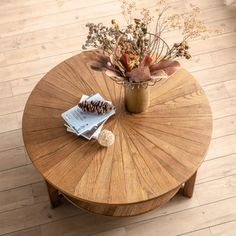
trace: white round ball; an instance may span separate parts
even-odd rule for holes
[[[110,131],[105,129],[103,130],[102,130],[98,136],[98,140],[97,138],[99,144],[105,147],[109,147],[110,146],[114,143],[115,139],[115,137],[113,133]]]

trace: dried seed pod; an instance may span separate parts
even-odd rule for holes
[[[113,24],[117,24],[117,21],[114,19],[112,19],[111,22]]]
[[[115,139],[115,137],[113,133],[110,131],[105,129],[103,130],[102,130],[98,136],[97,140],[100,145],[105,147],[109,147],[110,146],[114,143]]]
[[[141,21],[141,19],[135,18],[134,20],[135,24],[140,25]]]
[[[103,101],[96,100],[92,101],[88,101],[86,100],[81,102],[77,105],[85,112],[96,112],[100,115],[104,114],[105,113],[110,112],[114,107],[113,105],[107,102]]]
[[[191,57],[192,56],[188,53],[186,53],[185,56],[186,59],[190,59]]]

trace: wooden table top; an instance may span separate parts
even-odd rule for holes
[[[46,74],[37,85],[30,96],[26,105],[23,117],[23,137],[28,154],[33,163],[47,181],[63,192],[72,197],[94,203],[115,204],[130,204],[154,199],[178,187],[192,176],[199,167],[205,156],[210,142],[212,129],[212,114],[205,94],[195,79],[186,70],[181,69],[161,86],[155,86],[151,88],[151,104],[147,112],[138,114],[131,114],[125,111],[124,104],[123,87],[118,85],[103,73],[91,69],[97,54],[94,50],[79,54],[61,63]],[[108,148],[101,147],[95,140],[88,141],[66,131],[60,114],[77,104],[82,94],[90,95],[98,92],[105,98],[113,102],[117,109],[116,115],[109,119],[105,125],[106,128],[114,132],[116,139],[114,145]]]

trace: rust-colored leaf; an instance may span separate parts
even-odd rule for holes
[[[155,71],[161,70],[165,71],[165,73],[169,76],[176,72],[176,70],[177,70],[181,67],[179,62],[178,61],[168,60],[164,60],[160,62],[152,65],[150,67],[150,71],[152,75],[153,73],[154,75]]]

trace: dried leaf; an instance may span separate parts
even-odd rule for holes
[[[127,73],[127,75],[130,79],[131,81],[136,82],[144,82],[150,80],[151,75],[150,72],[150,71],[148,66],[140,66],[134,69],[130,72]]]
[[[108,70],[106,70],[105,73],[106,75],[117,80],[121,81],[125,80],[125,78],[120,76],[119,74],[114,71]]]
[[[177,61],[168,60],[164,60],[150,66],[150,70],[151,74],[152,74],[156,73],[156,71],[162,70],[169,76],[176,72],[180,67],[181,67],[179,62]]]
[[[128,73],[129,72],[132,70],[132,69],[129,62],[129,55],[127,54],[123,54],[120,59],[120,61]]]
[[[164,70],[157,70],[155,71],[151,74],[151,78],[154,79],[168,78],[169,77]]]
[[[103,70],[103,68],[107,68],[107,66],[110,61],[109,57],[103,54],[99,53],[97,53],[96,55],[95,53],[95,58],[93,58],[94,63],[93,64],[92,66],[91,64],[91,68],[97,70]]]
[[[145,57],[140,64],[140,65],[145,66],[150,66],[152,62],[152,58],[151,57],[147,55],[146,57],[145,55]]]

